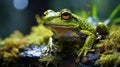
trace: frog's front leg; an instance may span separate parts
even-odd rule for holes
[[[85,42],[83,46],[79,51],[78,54],[78,59],[77,57],[76,62],[79,62],[80,58],[80,57],[83,53],[83,56],[86,56],[88,51],[91,49],[94,43],[96,37],[95,34],[92,33],[92,32],[85,30],[81,30],[80,32],[87,35]]]
[[[56,52],[55,51],[56,49],[54,43],[53,42],[53,38],[51,36],[48,41],[48,48],[46,53]]]

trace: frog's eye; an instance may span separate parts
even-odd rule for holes
[[[61,19],[68,20],[71,18],[71,11],[67,9],[63,9],[62,11],[61,9]]]

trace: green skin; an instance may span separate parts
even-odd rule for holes
[[[86,39],[82,48],[79,50],[78,55],[78,60],[83,53],[83,56],[86,56],[89,50],[91,50],[92,47],[95,41],[96,37],[96,28],[95,30],[94,26],[91,25],[79,16],[75,15],[76,14],[71,13],[69,9],[64,9],[59,12],[55,12],[52,10],[47,10],[44,14],[46,15],[42,18],[44,21],[43,23],[45,26],[54,27],[64,28],[62,29],[67,28],[68,28],[73,31],[76,30],[86,35],[87,35]],[[62,12],[67,12],[68,11],[70,13],[71,17],[70,18],[66,20],[67,19],[63,19],[61,18]],[[56,37],[59,36],[57,32],[54,32],[54,33]],[[66,35],[64,32],[62,36],[64,37],[64,35]],[[104,27],[106,26],[102,26],[100,27]],[[78,36],[81,37],[81,35]],[[75,31],[74,33],[76,33]]]

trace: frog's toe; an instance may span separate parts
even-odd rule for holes
[[[83,57],[84,55],[85,57],[90,49],[88,48],[84,48],[80,49],[80,50],[78,54],[78,57],[82,56],[83,53]]]
[[[78,54],[78,57],[80,57],[83,53],[84,50],[82,49],[81,48]]]
[[[77,63],[81,60],[83,59],[80,59],[81,56],[86,57],[87,54],[90,49],[88,48],[81,48],[78,54],[78,56],[75,61]]]
[[[85,49],[83,55],[84,56],[86,56],[88,52],[90,49]]]
[[[76,58],[75,62],[78,63],[80,62],[80,58],[82,55],[84,51],[85,50],[81,48],[78,53],[78,57]]]
[[[79,63],[80,61],[80,57],[78,57],[75,59],[75,63]]]

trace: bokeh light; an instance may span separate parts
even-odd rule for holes
[[[28,4],[28,0],[13,0],[13,4],[16,9],[21,10],[25,9],[26,8]]]

